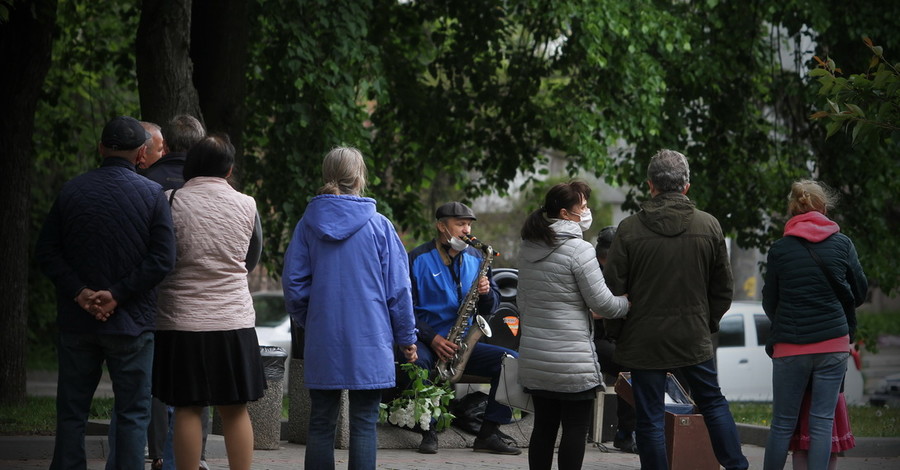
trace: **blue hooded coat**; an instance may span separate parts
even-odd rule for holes
[[[389,388],[395,386],[394,345],[406,346],[416,343],[416,335],[407,257],[406,252],[391,222],[375,210],[375,200],[356,196],[324,194],[314,198],[296,227],[285,257],[283,284],[286,307],[295,322],[305,329],[304,380],[309,389],[345,389],[356,390]]]

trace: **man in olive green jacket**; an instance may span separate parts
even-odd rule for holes
[[[640,212],[622,221],[610,249],[604,274],[611,291],[616,295],[628,294],[632,306],[627,319],[608,322],[608,334],[616,338],[615,361],[632,371],[632,386],[636,408],[636,438],[642,469],[668,469],[664,428],[666,373],[678,371],[686,381],[707,425],[715,455],[725,469],[746,469],[749,465],[742,452],[737,430],[726,400],[719,389],[711,335],[718,330],[719,321],[731,304],[733,282],[727,250],[721,227],[715,217],[697,209],[686,195],[689,188],[689,167],[685,155],[671,150],[661,150],[652,158],[648,168],[648,183],[652,199],[644,203]]]

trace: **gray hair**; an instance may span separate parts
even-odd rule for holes
[[[324,158],[322,166],[324,185],[319,190],[319,194],[347,194],[359,196],[366,190],[367,171],[364,157],[358,149],[351,147],[337,147],[329,151]]]
[[[690,172],[688,163],[686,157],[682,154],[676,151],[665,149],[661,149],[652,157],[647,170],[647,178],[653,185],[657,191],[661,193],[676,192],[683,192],[685,188],[690,181]]]
[[[140,121],[140,123],[145,130],[151,135],[145,142],[145,146],[146,144],[149,148],[152,144],[153,138],[153,132],[161,132],[161,127],[157,124],[152,122],[146,121]]]
[[[190,115],[184,114],[176,116],[166,123],[162,129],[163,138],[168,148],[172,152],[186,152],[206,136],[206,132],[203,126],[198,119]]]

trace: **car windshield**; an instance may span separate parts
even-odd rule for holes
[[[256,313],[256,326],[265,327],[272,327],[280,325],[287,317],[287,313],[285,309],[283,297],[275,295],[258,295],[253,297],[254,309]]]

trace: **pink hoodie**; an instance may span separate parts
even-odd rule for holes
[[[817,243],[840,231],[839,225],[820,212],[816,211],[806,212],[793,217],[786,223],[784,231],[784,236],[794,236],[802,238],[814,243]]]

